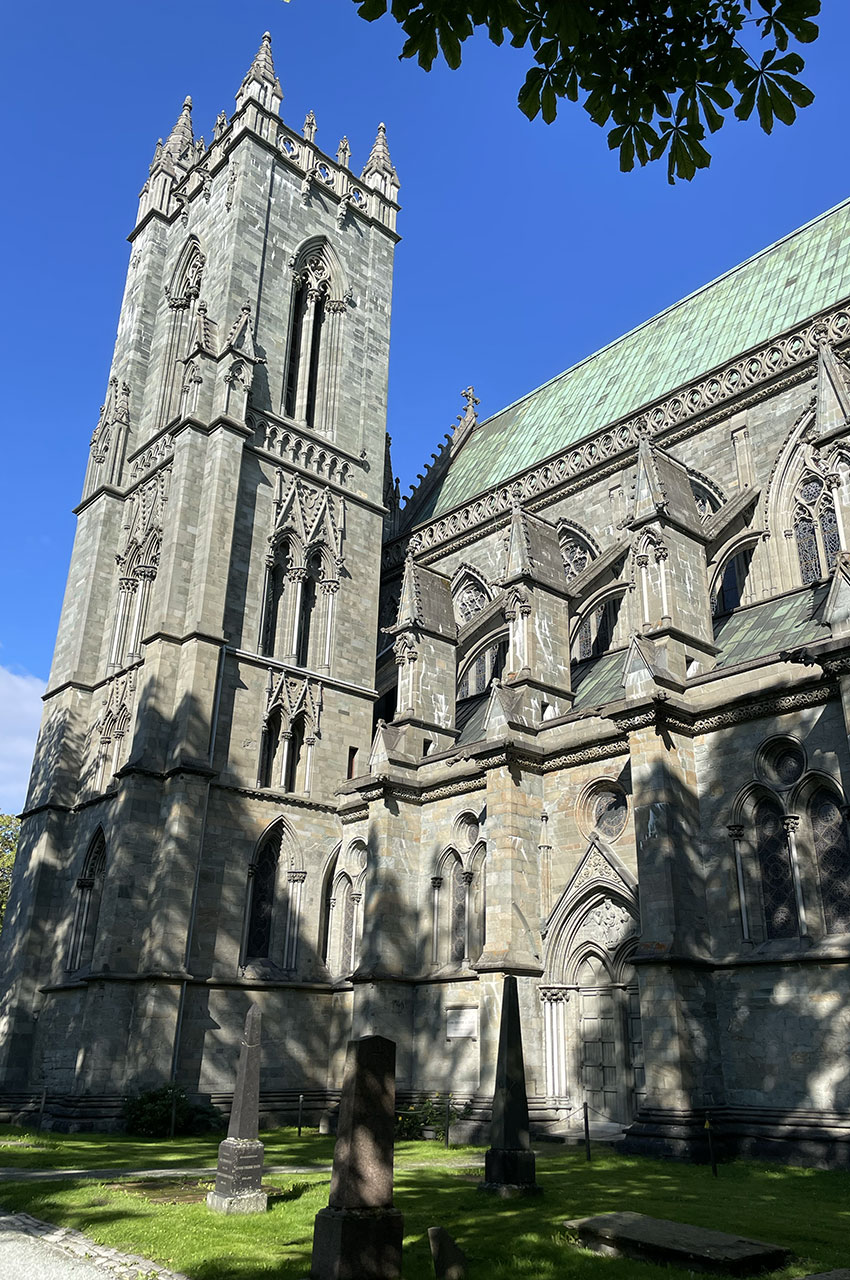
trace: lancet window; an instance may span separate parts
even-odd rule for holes
[[[321,948],[322,958],[334,977],[347,977],[357,967],[362,933],[362,902],[367,860],[366,846],[361,840],[355,840],[332,861],[327,873]]]
[[[285,538],[278,542],[269,560],[261,647],[265,654],[299,666],[315,670],[329,667],[331,661],[335,599],[340,581],[329,570],[332,561],[325,548],[317,548],[307,555],[306,563],[298,563],[301,557],[298,541]]]
[[[746,548],[728,560],[712,591],[711,600],[712,616],[717,617],[724,616],[740,606],[746,594],[753,553],[752,548]]]
[[[301,894],[306,874],[297,863],[296,846],[283,821],[278,819],[261,837],[248,870],[247,898],[240,961],[240,967],[269,963],[276,968],[291,971],[296,968]]]
[[[622,600],[622,596],[610,598],[586,615],[578,627],[573,647],[573,661],[581,661],[598,657],[605,653],[611,648],[615,638]]]
[[[825,577],[834,566],[841,548],[834,500],[832,492],[825,479],[811,471],[806,471],[796,489],[793,522],[793,529],[802,582],[806,585]]]
[[[129,497],[126,501],[123,550],[115,556],[118,569],[117,598],[109,657],[110,666],[119,667],[138,658],[146,631],[153,584],[157,573],[161,550],[163,525],[171,467],[165,467]]]
[[[850,933],[850,841],[848,835],[846,813],[834,795],[822,786],[813,795],[809,805],[809,810],[815,858],[819,879],[826,929],[827,933]]]
[[[74,914],[66,965],[68,971],[75,972],[91,965],[96,939],[99,913],[106,865],[106,845],[103,831],[99,828],[88,848],[81,875],[77,881]]]
[[[448,850],[441,858],[437,872],[432,878],[432,963],[438,965],[467,965],[477,959],[484,945],[484,887],[483,868],[484,844],[463,857],[454,849]]]
[[[341,340],[340,324],[348,305],[348,294],[339,288],[339,272],[325,243],[308,249],[294,264],[286,370],[282,408],[284,415],[318,431],[331,432],[337,391]],[[340,297],[332,297],[335,284]]]
[[[500,677],[503,672],[508,650],[508,637],[502,637],[480,650],[466,665],[462,672],[457,689],[457,699],[460,700],[482,694],[488,689],[493,680]]]
[[[757,855],[761,881],[766,938],[790,938],[799,935],[799,918],[797,905],[791,852],[780,807],[771,799],[765,798],[758,803],[754,815]]]
[[[272,918],[274,905],[279,856],[280,836],[278,832],[276,841],[273,835],[262,842],[250,870],[250,909],[246,940],[246,960],[270,958]]]

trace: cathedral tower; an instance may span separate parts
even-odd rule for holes
[[[398,185],[382,124],[360,179],[352,172],[347,138],[331,156],[318,147],[312,111],[299,134],[280,120],[281,92],[267,32],[240,87],[233,115],[219,114],[209,146],[195,136],[189,97],[167,139],[158,143],[141,196],[107,394],[92,440],[77,533],[21,840],[22,877],[3,939],[8,991],[2,1011],[1,1083],[6,1090],[46,1087],[51,1094],[110,1098],[172,1078],[204,1091],[226,1086],[230,1044],[250,1001],[275,993],[267,1041],[301,1026],[305,1063],[280,1062],[287,1080],[324,1088],[330,1018],[316,1018],[310,990],[328,982],[331,950],[351,952],[362,866],[338,870],[335,786],[366,764],[371,736],[386,442],[385,427],[390,312]],[[337,920],[322,918],[328,877],[341,876]],[[319,932],[299,927],[308,911]]]

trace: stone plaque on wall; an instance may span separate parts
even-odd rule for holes
[[[478,1008],[473,1006],[459,1006],[446,1009],[446,1039],[458,1039],[463,1038],[478,1039]]]

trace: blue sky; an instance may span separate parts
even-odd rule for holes
[[[4,500],[0,510],[0,765],[0,810],[20,807],[39,709],[37,696],[48,673],[89,441],[103,399],[137,200],[157,138],[167,133],[187,92],[193,96],[195,128],[209,138],[217,111],[232,109],[234,94],[265,29],[271,30],[286,122],[299,129],[308,107],[316,111],[319,143],[333,154],[343,132],[352,142],[352,167],[361,168],[381,119],[402,184],[401,243],[397,249],[389,414],[395,464],[404,491],[461,409],[460,389],[473,382],[486,416],[848,195],[845,85],[850,13],[846,0],[824,0],[821,40],[810,50],[806,78],[818,97],[793,127],[765,138],[754,125],[729,124],[713,141],[714,164],[691,183],[669,187],[662,166],[622,176],[600,130],[568,104],[554,125],[526,121],[514,104],[528,61],[523,51],[493,48],[483,35],[468,43],[462,70],[426,73],[397,57],[402,33],[390,19],[364,24],[351,0],[265,0],[116,4],[85,0],[71,7],[48,0],[37,6],[14,5],[3,22],[7,197],[0,210],[5,258]]]

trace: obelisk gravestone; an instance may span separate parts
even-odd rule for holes
[[[264,1147],[258,1137],[261,1012],[253,1004],[248,1011],[242,1040],[228,1134],[219,1147],[215,1189],[207,1195],[207,1204],[211,1210],[224,1213],[254,1213],[266,1211],[267,1195],[262,1190]]]
[[[395,1043],[378,1035],[349,1042],[346,1061],[328,1207],[316,1214],[311,1269],[312,1280],[394,1280],[401,1275],[403,1216],[393,1205],[393,1158],[395,1111]]]
[[[480,1188],[504,1195],[517,1194],[534,1194],[540,1191],[535,1178],[535,1157],[529,1142],[529,1123],[517,986],[515,975],[506,975],[504,980],[499,1043],[492,1117],[490,1147],[485,1155],[485,1178]]]

